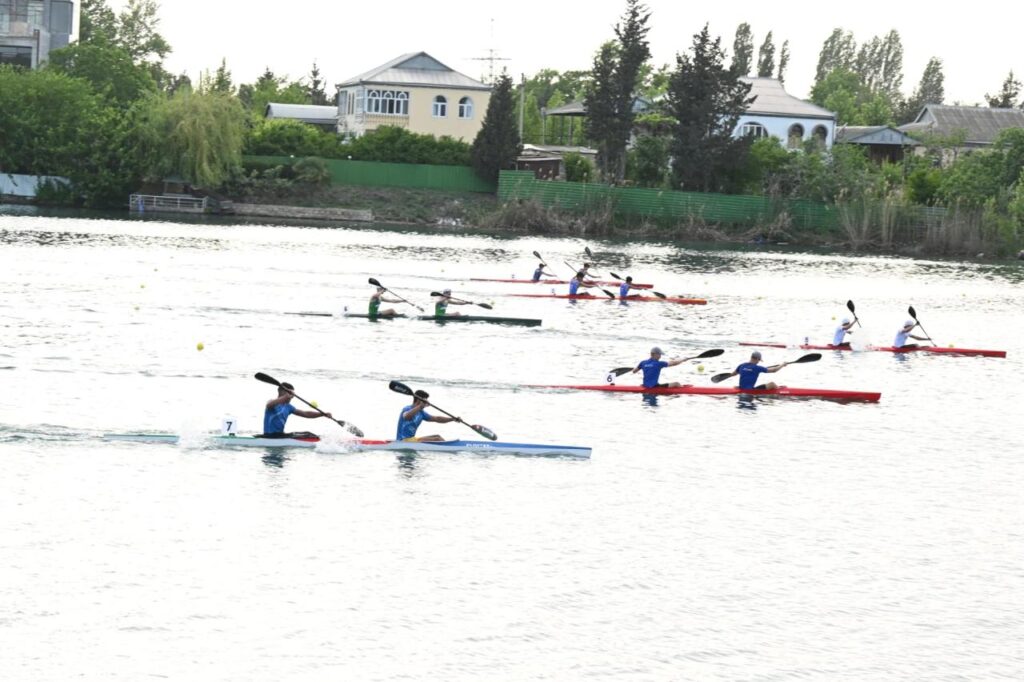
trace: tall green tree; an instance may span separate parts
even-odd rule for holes
[[[236,90],[232,80],[231,72],[227,67],[226,62],[226,58],[222,58],[222,62],[212,76],[207,72],[202,75],[200,82],[200,91],[207,92],[234,95]]]
[[[157,86],[148,69],[134,63],[130,55],[122,49],[111,45],[93,43],[75,43],[50,53],[49,68],[69,76],[87,81],[92,85],[94,91],[110,103],[123,109],[128,107],[135,101],[156,90]]]
[[[785,82],[785,75],[790,59],[789,41],[787,40],[783,42],[780,52],[776,78],[781,82]]]
[[[748,76],[753,65],[754,45],[752,30],[748,23],[744,22],[737,27],[733,44],[733,51],[731,64],[731,68],[741,76]]]
[[[993,96],[986,93],[985,97],[988,103],[991,108],[1012,108],[1016,106],[1017,100],[1020,95],[1022,86],[1021,81],[1015,78],[1013,71],[1011,70],[1006,78],[1003,82],[1000,92]]]
[[[126,50],[137,63],[160,64],[171,50],[170,45],[157,30],[160,22],[158,14],[159,4],[154,0],[128,0],[126,7],[118,17],[119,26],[117,33],[119,46]]]
[[[772,33],[770,30],[766,36],[759,49],[757,75],[760,77],[771,78],[775,70],[775,47]]]
[[[331,96],[330,98],[324,88],[324,81],[317,63],[314,60],[309,79],[308,97],[311,104],[325,106],[333,103]]]
[[[80,7],[79,32],[78,44],[101,45],[117,45],[118,22],[116,15],[109,7],[104,0],[81,0]]]
[[[706,26],[694,36],[690,54],[677,55],[677,67],[671,79],[667,97],[667,112],[675,121],[671,142],[672,168],[674,185],[682,189],[702,191],[728,191],[736,187],[738,176],[744,167],[750,143],[749,138],[735,138],[734,134],[739,118],[753,101],[749,94],[751,85],[740,80],[740,75],[725,67],[720,38],[712,39]]]
[[[479,177],[492,182],[497,182],[499,170],[512,168],[521,150],[517,119],[514,107],[513,85],[508,73],[502,73],[494,84],[486,113],[480,130],[472,145],[471,152],[472,166]]]
[[[868,99],[869,95],[858,74],[846,69],[833,69],[823,80],[812,87],[811,94],[811,101],[816,104],[836,113],[837,123],[841,125],[861,125],[860,107]]]
[[[245,127],[245,116],[238,99],[223,92],[180,90],[171,97],[157,95],[151,98],[140,115],[139,126],[140,147],[148,175],[155,179],[178,174],[194,185],[212,188],[218,186],[240,169]]]
[[[857,52],[855,40],[851,32],[836,28],[829,37],[825,40],[819,55],[814,82],[815,86],[820,83],[833,71],[840,69],[851,71],[855,69]]]
[[[944,104],[944,77],[941,60],[932,56],[925,68],[918,86],[911,95],[904,103],[900,110],[899,117],[900,122],[910,122],[918,115],[923,107],[928,104]]]
[[[615,49],[602,49],[595,61],[592,88],[587,97],[587,137],[596,144],[598,151],[598,166],[603,180],[607,182],[620,182],[625,178],[626,148],[636,116],[634,108],[642,68],[650,57],[648,39],[650,11],[638,0],[627,0],[625,13],[615,28]],[[591,111],[591,101],[595,106]]]

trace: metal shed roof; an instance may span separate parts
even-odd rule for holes
[[[305,123],[321,125],[337,125],[338,109],[334,106],[307,105],[278,103],[268,103],[265,112],[265,118],[272,119],[280,119],[297,120]]]
[[[901,131],[889,126],[843,126],[836,130],[836,142],[867,145],[914,146],[921,145],[918,141]]]
[[[373,69],[348,79],[337,86],[343,88],[361,84],[392,85],[419,87],[444,87],[488,91],[491,87],[456,71],[440,62],[425,52],[417,52],[402,55]]]
[[[924,131],[942,135],[951,135],[961,132],[966,134],[965,144],[990,145],[1001,131],[1011,128],[1024,128],[1024,111],[1016,109],[928,104],[924,107],[913,123],[900,126],[899,130],[906,132],[919,132]]]

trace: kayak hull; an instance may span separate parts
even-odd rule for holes
[[[698,305],[704,305],[708,303],[705,299],[674,297],[669,297],[663,298],[652,296],[633,296],[623,299],[617,297],[613,299],[606,296],[597,296],[590,294],[579,294],[575,295],[561,294],[508,294],[508,296],[518,297],[587,300],[615,301],[630,302],[653,302]]]
[[[417,320],[432,321],[443,324],[451,322],[484,322],[496,324],[500,324],[524,326],[541,326],[542,319],[499,317],[463,315],[459,316],[429,316],[425,315],[416,317]]]
[[[528,279],[501,279],[479,278],[470,278],[469,281],[488,282],[510,283],[531,284],[562,285],[568,284],[570,280],[554,280],[550,279],[535,281]],[[622,284],[622,281],[612,281],[586,280],[591,281],[600,286],[616,287]],[[652,289],[654,284],[644,284],[632,283],[632,288],[647,289]]]
[[[803,344],[795,347],[807,350],[819,350],[852,351],[857,350],[899,353],[910,353],[915,352],[933,354],[964,356],[976,356],[1002,358],[1006,358],[1006,351],[949,347],[925,346],[890,347],[870,346],[862,348],[852,348],[845,344],[840,346]],[[770,343],[742,342],[740,346],[750,346],[780,348],[788,348],[787,344]]]
[[[613,385],[535,385],[531,388],[575,390],[615,393],[629,393],[651,395],[693,395],[726,396],[742,395],[778,397],[813,398],[841,401],[878,402],[881,396],[880,392],[869,392],[822,389],[810,389],[781,386],[775,389],[752,389],[746,390],[733,387],[700,386],[688,385],[672,388],[646,388],[642,386],[623,386]]]
[[[350,452],[374,451],[427,452],[469,452],[479,454],[506,454],[524,456],[561,456],[585,459],[590,457],[592,449],[587,447],[539,444],[463,440],[418,442],[364,439],[341,441],[336,444]],[[322,439],[316,437],[288,438],[263,438],[256,436],[241,436],[214,435],[204,438],[202,444],[221,447],[294,448],[317,448]],[[177,444],[181,438],[173,434],[104,434],[103,440],[114,441]]]

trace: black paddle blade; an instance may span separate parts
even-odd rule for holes
[[[441,292],[433,291],[431,293],[430,291],[430,296],[435,297],[440,297],[444,295]]]
[[[656,296],[663,299],[667,298],[667,296],[663,293],[655,291],[650,292],[652,293]]]
[[[497,440],[497,435],[491,430],[485,426],[472,424],[466,424],[468,426],[480,435],[488,439],[493,441]]]
[[[255,378],[260,381],[280,387],[280,382],[266,374],[261,372],[255,373]]]
[[[726,372],[728,373],[723,373],[717,374],[711,377],[711,381],[714,383],[719,383],[724,380],[729,378],[733,374],[730,372]]]
[[[633,371],[634,367],[618,367],[620,368],[615,368],[609,371],[609,374],[617,377]]]
[[[620,277],[620,276],[613,272],[609,272],[610,275],[614,278],[618,280],[622,280],[625,278]]]
[[[335,420],[339,425],[347,429],[351,433],[357,437],[361,438],[365,435],[363,431],[354,425],[350,423],[346,422],[342,420]]]
[[[477,303],[478,306],[488,310],[493,310],[493,306],[489,304],[485,303]]]
[[[803,356],[796,360],[793,361],[789,364],[794,364],[814,362],[819,360],[823,357],[821,353],[811,353]]]
[[[390,381],[388,386],[390,390],[403,394],[411,396],[414,394],[413,390],[403,383],[395,380]]]
[[[601,291],[609,297],[609,298],[614,299],[616,298],[615,294],[603,288],[599,290]]]
[[[371,285],[378,286],[378,287],[382,286],[377,279],[371,277],[367,280]]]
[[[588,257],[589,258],[593,259],[593,255],[589,247],[585,247],[585,252]]]
[[[916,321],[917,321],[916,311],[915,310],[913,306],[909,306],[908,311],[908,312],[912,318]]]
[[[533,255],[540,261],[542,265],[546,266],[547,265],[544,258],[536,251],[533,251]]]
[[[716,357],[725,353],[725,349],[712,349],[702,353],[699,355],[694,357],[693,359],[701,359],[705,358]]]
[[[846,306],[850,312],[856,315],[855,311],[855,307],[853,302],[852,300],[848,300],[846,304]]]

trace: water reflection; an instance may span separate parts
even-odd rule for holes
[[[273,449],[268,449],[266,453],[261,458],[263,463],[267,466],[273,468],[282,469],[288,458],[285,452],[278,448]]]
[[[743,410],[757,410],[758,406],[756,401],[756,397],[752,395],[741,395],[738,396],[737,404],[737,408]]]
[[[656,394],[642,394],[642,402],[647,406],[656,408],[659,404],[659,396]]]

